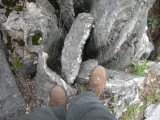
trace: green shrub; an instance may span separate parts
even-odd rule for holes
[[[137,62],[132,62],[130,63],[134,66],[130,67],[129,68],[130,72],[134,74],[135,75],[139,76],[143,76],[146,69],[147,69],[146,62],[147,64],[147,60],[145,58],[142,65],[141,65]]]

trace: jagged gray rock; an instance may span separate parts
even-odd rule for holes
[[[140,59],[141,57],[145,57],[145,58],[149,57],[150,53],[153,49],[154,48],[151,42],[149,42],[146,32],[147,28],[146,29],[148,11],[151,7],[155,1],[155,0],[152,1],[148,0],[136,0],[132,1],[128,0],[113,0],[115,1],[107,0],[100,0],[96,1],[92,1],[92,5],[90,13],[92,14],[95,19],[95,27],[93,31],[93,39],[90,40],[88,46],[87,54],[90,55],[90,54],[93,50],[97,50],[98,54],[97,56],[91,56],[97,59],[100,65],[101,64],[105,65],[109,68],[113,68],[111,69],[118,68],[123,68],[127,67],[130,63],[131,61],[135,61]]]
[[[146,109],[145,115],[144,115],[146,119],[144,120],[160,120],[160,113],[159,115],[160,111],[160,102],[156,104],[153,104],[149,105]]]
[[[151,70],[153,72],[158,76],[160,76],[160,62],[150,62],[146,64]]]
[[[0,118],[1,120],[5,120],[11,117],[15,117],[21,115],[25,113],[25,109],[24,107],[25,103],[23,98],[17,87],[15,79],[13,74],[11,70],[11,68],[8,63],[6,55],[5,55],[3,43],[1,37],[1,32],[0,34],[0,66],[1,66],[0,69]]]
[[[21,70],[21,74],[23,75],[27,73],[32,71],[35,72],[36,68],[34,64],[33,66],[34,61],[31,59],[33,55],[33,48],[35,47],[44,51],[48,53],[51,59],[55,55],[53,54],[59,51],[56,49],[57,45],[61,40],[63,35],[62,35],[61,31],[57,26],[57,19],[54,13],[54,9],[50,3],[46,0],[42,1],[43,0],[38,0],[37,3],[32,3],[34,2],[28,3],[27,1],[26,6],[26,8],[23,8],[23,12],[22,10],[18,15],[16,11],[11,12],[8,18],[4,24],[3,22],[3,27],[5,32],[3,33],[4,37],[5,44],[9,43],[8,42],[8,38],[7,40],[8,35],[12,38],[18,41],[22,41],[24,42],[24,46],[20,46],[22,47],[22,53],[23,55],[21,56],[23,60],[23,69]],[[11,51],[10,54],[10,62],[13,63],[13,59]],[[41,36],[38,41],[38,39],[36,39],[40,36],[36,37],[37,34],[41,34]],[[30,68],[30,70],[27,69]]]
[[[25,10],[19,13],[18,15],[16,11],[11,12],[7,20],[3,25],[9,36],[13,38],[17,38],[17,40],[24,40],[25,44],[25,47],[28,48],[32,46],[32,37],[38,33],[42,34],[42,38],[38,41],[40,45],[38,46],[43,46],[43,51],[47,52],[51,58],[52,54],[53,56],[54,47],[59,39],[59,36],[61,36],[61,32],[59,30],[57,26],[57,19],[54,13],[54,9],[50,4],[49,2],[45,1],[41,2],[41,4],[35,3],[26,3],[26,8],[23,9]],[[6,41],[5,41],[6,43],[8,42]]]
[[[80,68],[78,75],[76,79],[78,83],[82,83],[85,84],[89,82],[89,79],[93,70],[97,65],[98,67],[98,62],[94,59],[90,59],[92,60],[88,60],[86,61],[81,63]]]
[[[82,59],[81,57],[84,45],[90,34],[91,28],[92,30],[92,25],[94,20],[92,16],[90,14],[86,13],[82,13],[78,15],[73,24],[67,36],[66,37],[63,50],[62,53],[61,61],[62,65],[62,71],[66,79],[67,83],[71,84],[73,83],[75,79],[78,74],[80,66]]]
[[[112,97],[112,99],[114,99],[116,106],[114,106],[113,100],[107,101],[109,100],[105,100],[105,106],[108,103],[112,103],[115,108],[116,117],[119,118],[126,109],[122,108],[122,106],[126,106],[139,103],[140,102],[139,98],[138,87],[141,87],[145,79],[144,77],[140,77],[134,76],[123,71],[113,70],[106,69],[107,78],[106,82],[105,91],[110,93]]]
[[[101,101],[105,106],[110,105],[114,106],[114,110],[116,114],[116,118],[118,119],[122,114],[122,113],[126,111],[127,109],[122,108],[122,107],[139,103],[140,102],[139,97],[138,88],[141,88],[145,79],[144,77],[140,77],[134,76],[130,74],[123,71],[117,70],[106,69],[106,74],[107,76],[106,81],[106,85],[104,91],[102,95],[102,97],[104,100]],[[84,76],[80,76],[83,77],[80,79],[86,79],[85,74]],[[106,98],[104,97],[109,95],[110,97],[105,99]],[[88,79],[87,80],[88,82]]]
[[[47,67],[47,63],[45,62],[47,62],[48,54],[44,52],[41,53],[39,53],[38,57],[37,74],[35,80],[35,84],[36,98],[38,107],[41,106],[41,107],[45,106],[49,106],[50,94],[51,90],[56,84],[62,86],[65,90],[67,92],[67,96],[69,97],[76,94],[77,90],[71,87],[67,84],[66,83],[61,77]]]

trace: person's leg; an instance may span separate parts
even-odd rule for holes
[[[65,110],[67,103],[67,99],[66,94],[64,90],[64,89],[59,86],[56,86],[52,89],[51,94],[49,106],[51,107],[49,107],[38,109],[34,111],[30,114],[21,116],[21,117],[11,119],[14,120],[65,120],[66,118],[66,108]]]
[[[13,120],[65,120],[66,118],[66,108],[65,110],[64,106],[58,105],[59,106],[52,107],[48,107],[34,110],[32,113],[26,115],[20,116],[21,117],[10,119]]]
[[[88,87],[88,92],[83,93],[73,98],[70,103],[69,106],[67,114],[66,120],[116,120],[116,119],[108,109],[103,105],[102,105],[98,99],[103,90],[106,83],[106,76],[105,69],[101,66],[97,66],[92,73]]]
[[[92,91],[88,91],[88,92],[83,93],[79,95],[72,99],[72,100],[69,106],[67,114],[66,120],[116,120],[116,119],[108,109],[102,104],[100,102],[96,96]]]

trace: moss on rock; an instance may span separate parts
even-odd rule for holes
[[[40,43],[39,44],[39,39],[42,38],[42,34],[40,33],[35,34],[32,38],[32,45],[39,45]]]

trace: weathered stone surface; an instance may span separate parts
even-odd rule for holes
[[[152,71],[153,72],[158,76],[160,76],[160,62],[151,62],[147,63],[147,66],[150,67],[150,68]]]
[[[82,83],[85,84],[89,82],[89,79],[93,70],[97,65],[98,67],[98,62],[96,60],[92,59],[91,60],[87,60],[87,61],[81,63],[79,72],[77,77],[77,81],[78,83]]]
[[[50,17],[48,18],[52,17],[55,18],[53,19],[57,21],[57,19],[55,15],[55,11],[54,7],[50,4],[48,0],[36,0],[36,4],[37,2],[39,6],[40,4],[41,8],[42,9],[49,14],[47,15],[46,13],[46,16]]]
[[[59,0],[60,12],[62,18],[61,18],[63,22],[63,23],[68,30],[70,29],[73,22],[74,22],[75,16],[73,5],[73,3],[74,5],[73,0]]]
[[[50,55],[54,54],[52,53],[54,48],[54,42],[58,39],[59,31],[57,25],[57,21],[56,16],[52,13],[54,10],[53,6],[51,11],[48,6],[49,3],[46,3],[42,2],[43,4],[41,5],[37,3],[26,3],[26,9],[18,14],[17,13],[16,11],[13,11],[9,16],[7,20],[3,25],[5,28],[5,30],[7,30],[10,37],[24,40],[26,47],[27,48],[32,46],[32,38],[35,34],[40,33],[42,34],[42,39],[38,41],[40,45],[43,46],[43,50],[49,54]]]
[[[61,61],[62,65],[62,72],[63,72],[68,83],[72,84],[73,83],[75,79],[78,74],[78,73],[82,59],[81,58],[82,53],[84,45],[88,37],[89,37],[93,22],[94,21],[93,17],[89,14],[86,13],[82,13],[78,15],[73,24],[67,36],[66,37],[63,50],[62,53]]]
[[[156,104],[152,104],[150,105],[146,108],[145,117],[146,119],[144,120],[160,120],[160,113],[159,115],[160,111],[160,102]]]
[[[68,98],[69,97],[76,94],[76,90],[68,85],[61,77],[47,67],[47,62],[46,64],[48,56],[47,53],[43,52],[41,53],[39,53],[38,60],[37,70],[37,74],[35,80],[35,87],[37,103],[38,106],[47,106],[49,105],[50,95],[51,90],[53,87],[53,86],[57,84],[61,86],[66,90],[67,94]]]
[[[144,82],[144,77],[141,77],[133,76],[125,72],[121,71],[112,70],[106,69],[107,78],[106,82],[105,91],[110,93],[112,97],[112,100],[113,98],[116,105],[115,107],[113,101],[113,100],[108,101],[107,99],[106,102],[107,103],[112,103],[115,108],[116,116],[118,119],[126,109],[122,108],[122,106],[126,106],[138,103],[139,101],[140,103],[138,91],[138,87]]]
[[[4,45],[1,38],[1,32],[0,34],[0,66],[0,119],[2,120],[6,120],[8,118],[18,116],[24,114],[25,111],[24,106],[25,104],[22,96],[18,89],[17,85],[16,84],[14,76],[11,70],[11,68],[8,63],[7,58],[4,51]]]
[[[57,19],[54,13],[55,10],[47,0],[37,0],[37,3],[26,3],[26,8],[23,8],[23,12],[22,10],[18,15],[16,11],[11,12],[7,20],[3,25],[4,29],[4,40],[6,45],[8,42],[8,38],[7,40],[8,35],[9,35],[11,39],[15,39],[17,41],[23,41],[25,46],[21,46],[22,50],[22,56],[20,56],[23,60],[23,69],[21,70],[21,74],[23,75],[27,73],[27,72],[36,71],[36,66],[34,65],[34,61],[31,59],[33,55],[34,47],[39,50],[47,52],[51,59],[54,55],[54,53],[58,52],[55,48],[59,42],[61,40],[62,36],[60,29],[57,26]],[[10,62],[13,63],[13,57],[11,53],[10,56]],[[40,34],[40,38],[38,38],[37,34]],[[30,70],[27,69],[29,68]]]
[[[146,33],[146,27],[148,11],[151,7],[155,1],[155,0],[152,1],[148,0],[136,0],[132,1],[128,0],[113,0],[115,1],[107,0],[99,0],[97,1],[93,1],[90,13],[92,14],[95,19],[95,27],[93,31],[93,37],[94,38],[89,41],[88,54],[87,52],[88,56],[92,51],[96,49],[98,53],[98,56],[92,56],[97,58],[99,64],[103,64],[110,68],[114,69],[115,68],[122,68],[127,67],[130,63],[132,61],[138,60],[142,57],[143,57],[147,58],[154,47],[153,46],[149,41],[147,36]],[[93,46],[95,47],[93,50]]]

